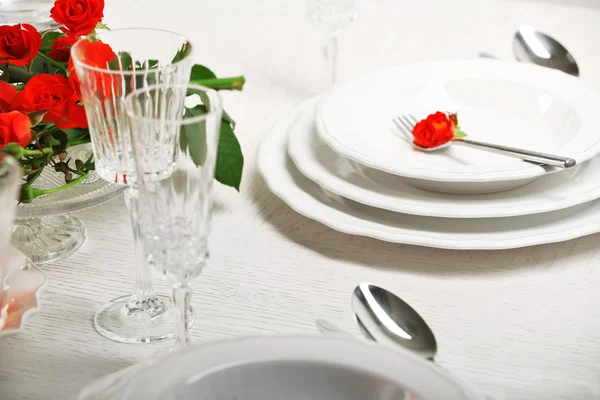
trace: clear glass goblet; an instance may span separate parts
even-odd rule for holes
[[[331,84],[337,83],[337,69],[338,39],[340,32],[356,19],[357,15],[355,0],[307,0],[307,15],[312,24],[323,34],[324,38],[323,53],[326,61],[329,63]]]
[[[115,341],[129,343],[150,343],[173,337],[172,329],[174,317],[169,297],[155,295],[152,283],[150,269],[145,259],[143,241],[140,231],[140,222],[137,185],[138,181],[131,141],[131,133],[124,105],[125,97],[134,90],[156,84],[183,84],[189,82],[192,64],[192,47],[189,41],[180,35],[162,30],[140,28],[97,32],[95,36],[82,39],[73,46],[71,53],[80,85],[88,121],[94,155],[96,173],[105,180],[129,186],[125,193],[125,199],[131,218],[137,257],[137,279],[133,294],[119,297],[104,305],[94,316],[94,324],[97,331],[104,336]],[[116,55],[115,59],[98,66],[98,41],[109,46]]]
[[[188,282],[199,275],[206,264],[209,256],[207,240],[209,235],[212,206],[212,190],[222,113],[221,99],[216,91],[195,85],[154,85],[131,93],[126,101],[136,156],[140,188],[140,214],[142,218],[142,230],[146,238],[146,253],[149,263],[171,283],[177,319],[177,347],[189,345],[190,341],[189,331],[190,323],[188,311],[192,292]],[[186,107],[194,106],[183,111],[181,93],[188,94]]]

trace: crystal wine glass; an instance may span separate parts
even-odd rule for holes
[[[140,208],[148,261],[172,284],[177,320],[177,347],[190,344],[188,310],[191,302],[191,289],[187,284],[200,274],[208,259],[208,238],[212,205],[212,189],[222,112],[221,99],[216,91],[195,85],[155,85],[130,93],[126,101],[136,156],[140,188]],[[191,106],[190,101],[198,103],[182,113],[181,93],[191,95],[186,101],[186,108]]]
[[[104,305],[94,316],[95,329],[102,335],[115,341],[129,343],[149,343],[173,337],[172,326],[174,317],[168,297],[159,296],[154,293],[149,267],[144,256],[143,238],[140,233],[138,201],[137,177],[129,127],[124,105],[125,96],[136,89],[159,83],[172,84],[189,83],[192,64],[192,47],[189,41],[180,35],[162,30],[140,28],[115,30],[98,32],[94,37],[85,38],[76,43],[71,51],[80,85],[88,121],[94,155],[96,173],[105,180],[129,186],[125,193],[125,200],[129,210],[134,236],[137,260],[137,279],[133,295],[119,297]],[[116,55],[115,59],[98,67],[99,45],[108,45]]]
[[[338,37],[340,32],[356,19],[357,15],[355,0],[307,0],[307,16],[314,26],[324,35],[325,41],[323,47],[323,53],[325,58],[329,63],[331,84],[337,83],[337,69]]]

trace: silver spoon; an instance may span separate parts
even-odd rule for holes
[[[369,283],[361,283],[354,290],[351,303],[357,322],[367,337],[371,337],[376,341],[382,344],[392,345],[400,345],[407,349],[416,353],[429,360],[433,361],[437,351],[437,344],[433,333],[427,324],[415,310],[402,300],[389,291]]]
[[[515,34],[513,40],[513,49],[515,57],[519,61],[524,61],[543,66],[559,70],[574,76],[579,76],[579,69],[577,64],[573,57],[563,45],[550,36],[535,30],[532,26],[526,25],[522,25]]]

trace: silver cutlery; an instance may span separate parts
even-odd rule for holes
[[[420,315],[409,305],[391,292],[370,283],[361,283],[355,289],[352,296],[352,308],[360,328],[366,335],[379,343],[394,346],[399,345],[433,362],[437,350],[437,345],[433,332]]]
[[[576,166],[576,160],[571,158],[537,152],[511,147],[477,141],[466,138],[455,138],[444,144],[433,148],[425,148],[418,146],[413,143],[412,131],[414,127],[418,122],[416,118],[411,114],[406,114],[394,118],[393,121],[403,134],[405,139],[414,147],[422,151],[427,152],[439,151],[452,145],[457,144],[490,152],[541,164],[553,166],[566,169]]]
[[[515,56],[518,61],[524,61],[543,66],[559,70],[574,76],[579,76],[579,69],[577,64],[573,57],[565,47],[555,39],[547,35],[536,30],[532,27],[527,25],[522,25],[515,34],[513,40],[513,51]]]
[[[556,69],[577,77],[579,76],[579,69],[578,65],[571,54],[562,44],[552,37],[536,30],[532,27],[527,25],[522,25],[513,37],[513,52],[517,61],[527,62],[546,67]],[[488,52],[479,52],[479,58],[499,59],[500,58]]]

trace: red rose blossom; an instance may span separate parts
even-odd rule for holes
[[[77,37],[86,35],[92,32],[103,17],[104,0],[56,0],[53,7],[50,12],[51,17],[58,23],[64,25],[60,29],[68,35]]]
[[[447,114],[439,111],[430,115],[426,119],[422,120],[415,125],[412,131],[414,139],[413,143],[417,146],[425,148],[434,148],[442,145],[450,141],[459,134],[460,137],[465,136],[463,132],[458,129],[458,126],[456,114]]]
[[[40,34],[34,26],[27,24],[19,24],[11,26],[7,25],[0,26],[0,63],[9,63],[16,66],[24,66],[30,63],[37,55],[42,44],[42,39]]]
[[[106,44],[99,40],[91,41],[87,39],[83,39],[76,47],[74,51],[74,56],[79,62],[88,66],[104,69],[108,69],[107,64],[114,60],[116,56],[110,45]],[[72,61],[69,65],[69,69],[73,68]]]
[[[0,81],[0,112],[8,112],[10,109],[10,105],[17,93],[16,87],[4,81]]]
[[[48,55],[53,59],[60,62],[65,62],[69,61],[70,57],[70,51],[71,47],[78,39],[75,37],[66,36],[68,37],[62,37],[56,38]]]
[[[11,109],[20,111],[26,113],[45,111],[43,121],[53,123],[62,129],[73,128],[77,127],[82,128],[87,128],[87,120],[85,116],[84,106],[77,104],[75,97],[76,93],[70,85],[68,79],[58,74],[39,74],[31,78],[27,83],[24,89],[17,94],[11,104]]]
[[[7,144],[13,142],[17,143],[24,148],[31,140],[31,133],[29,117],[17,111],[12,111],[10,112],[0,113],[0,148],[3,148]]]
[[[109,70],[108,64],[115,60],[117,56],[109,45],[98,40],[92,41],[86,39],[79,42],[73,51],[73,56],[69,61],[68,67],[70,84],[81,100],[80,80],[75,70],[73,58],[85,66],[79,68],[84,77],[89,87],[93,87],[106,97],[111,97],[117,95],[121,89],[122,78],[121,75],[108,72],[93,71],[86,67],[91,67]]]

